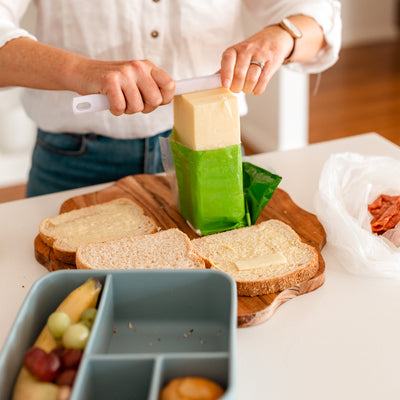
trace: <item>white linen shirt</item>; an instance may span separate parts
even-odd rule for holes
[[[215,73],[220,67],[221,55],[226,48],[242,40],[241,7],[243,3],[258,24],[265,26],[277,23],[284,17],[299,14],[311,16],[321,25],[328,45],[310,62],[303,64],[292,63],[287,67],[307,73],[320,72],[335,63],[338,57],[341,39],[340,3],[335,0],[208,0],[201,1],[181,0],[32,0],[37,8],[36,33],[29,33],[19,27],[19,22],[31,0],[0,0],[0,47],[10,40],[24,35],[47,44],[99,60],[111,60],[148,59],[161,68],[176,80]],[[28,114],[41,129],[52,132],[95,133],[116,138],[141,138],[151,136],[171,128],[173,124],[172,104],[162,106],[148,114],[139,113],[132,115],[113,116],[109,111],[76,115],[72,111],[72,98],[78,94],[68,91],[52,91],[25,89],[23,103]]]

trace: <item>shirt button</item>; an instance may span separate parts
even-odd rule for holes
[[[153,38],[157,38],[159,36],[159,32],[157,30],[153,30],[152,32],[151,30],[151,37]]]

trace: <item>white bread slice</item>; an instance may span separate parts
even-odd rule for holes
[[[59,260],[67,263],[74,264],[76,249],[80,245],[92,242],[110,240],[135,235],[152,233],[157,230],[157,226],[153,219],[145,216],[141,207],[127,198],[120,198],[109,202],[86,207],[61,214],[55,217],[50,217],[42,220],[39,226],[39,233],[40,237],[45,244],[53,248],[55,257]]]
[[[134,236],[100,243],[93,243],[78,247],[76,258],[76,265],[78,269],[91,269],[95,270],[108,269],[198,269],[205,269],[205,261],[193,251],[193,247],[190,240],[186,234],[175,228],[170,229],[147,235]]]
[[[298,283],[309,279],[315,275],[319,267],[317,251],[311,246],[303,242],[293,229],[279,220],[269,220],[259,224],[207,236],[192,240],[196,252],[210,264],[211,268],[223,271],[231,275],[236,280],[238,295],[253,296],[274,293],[294,286]],[[239,270],[235,263],[244,260],[260,259],[264,257],[268,258],[272,254],[282,255],[286,260],[282,263],[263,266],[246,270]]]

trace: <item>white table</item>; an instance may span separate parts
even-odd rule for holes
[[[241,400],[256,399],[288,400],[293,398],[310,400],[351,399],[400,399],[400,373],[398,363],[400,352],[400,281],[352,276],[336,262],[334,249],[329,247],[329,239],[323,253],[326,263],[326,282],[322,287],[311,293],[296,298],[280,307],[270,320],[258,326],[238,330],[237,341],[237,398]],[[91,187],[7,203],[0,204],[0,322],[0,345],[2,346],[27,292],[35,281],[47,272],[34,258],[33,241],[38,231],[39,222],[47,216],[56,215],[62,202],[70,197],[102,188],[108,185],[98,185]],[[280,187],[289,193],[297,204],[307,210],[313,212],[313,197],[316,191],[321,168],[330,154],[349,151],[372,155],[385,155],[400,159],[400,148],[376,134],[367,134],[313,145],[302,149],[262,154],[250,157],[250,161],[263,167],[273,169],[283,177]]]

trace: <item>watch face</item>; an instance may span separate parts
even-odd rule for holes
[[[302,37],[302,33],[298,27],[292,23],[289,19],[285,18],[283,18],[282,21],[282,23],[284,26],[292,36],[296,38],[300,38]]]

